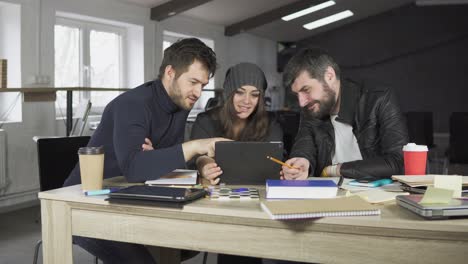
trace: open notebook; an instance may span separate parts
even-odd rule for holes
[[[379,215],[380,211],[378,208],[370,204],[358,196],[352,196],[348,197],[344,197],[333,199],[322,199],[300,200],[289,200],[263,201],[261,204],[262,209],[269,215],[271,219],[279,220],[290,219],[315,218],[322,217],[352,216],[375,215]]]

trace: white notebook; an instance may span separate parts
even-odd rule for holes
[[[332,199],[320,199],[298,200],[286,200],[266,201],[262,201],[261,206],[264,211],[269,215],[271,219],[277,220],[310,218],[327,217],[352,216],[379,215],[381,210],[357,196],[351,196],[349,197],[343,197]]]

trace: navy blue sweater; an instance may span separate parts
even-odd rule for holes
[[[169,97],[160,80],[155,80],[142,85],[118,96],[106,106],[99,125],[90,140],[88,146],[105,146],[104,178],[119,176],[125,176],[128,182],[140,182],[155,179],[177,168],[186,168],[181,144],[184,138],[185,124],[188,115],[188,111],[179,108]],[[67,186],[81,183],[78,163],[63,185]],[[142,151],[142,145],[146,137],[152,141],[154,150],[150,151]]]

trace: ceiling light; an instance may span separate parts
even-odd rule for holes
[[[320,4],[316,5],[310,7],[294,13],[290,14],[286,16],[282,17],[282,20],[287,21],[293,20],[294,19],[308,14],[325,8],[336,4],[335,1],[327,1]]]
[[[329,24],[346,18],[354,15],[352,11],[348,10],[341,12],[324,18],[308,23],[303,25],[303,27],[309,30],[310,30]]]

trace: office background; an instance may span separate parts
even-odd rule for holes
[[[139,57],[144,62],[136,77],[126,83],[129,88],[154,78],[161,60],[164,32],[169,31],[213,40],[220,66],[215,77],[215,87],[221,87],[226,67],[244,61],[256,63],[265,71],[270,86],[282,87],[281,73],[277,71],[278,65],[279,44],[300,47],[311,45],[326,47],[342,65],[345,73],[354,77],[370,77],[392,85],[397,92],[403,111],[433,111],[435,142],[442,150],[448,146],[449,129],[448,120],[451,113],[468,110],[463,101],[467,96],[466,83],[468,22],[466,4],[420,6],[409,0],[392,1],[393,5],[390,9],[358,19],[351,19],[349,23],[343,22],[314,34],[307,32],[303,35],[296,35],[292,40],[268,38],[272,33],[258,28],[230,36],[225,35],[225,25],[209,23],[205,19],[197,18],[197,10],[203,9],[204,5],[160,21],[150,20],[151,4],[161,5],[166,1],[84,0],[80,1],[66,0],[0,0],[1,35],[9,37],[1,40],[0,56],[9,59],[9,87],[36,87],[53,86],[54,70],[54,47],[53,28],[57,13],[75,13],[84,16],[118,21],[140,27],[144,39]],[[5,162],[0,189],[0,211],[6,211],[30,204],[37,204],[37,194],[39,187],[36,144],[31,140],[33,136],[65,135],[64,119],[57,117],[57,110],[53,102],[23,102],[20,95],[18,103],[13,104],[16,94],[0,93],[0,112],[4,113],[14,106],[6,119],[0,120],[1,127],[4,131],[5,143],[3,147]],[[253,1],[251,9],[258,13],[249,15],[249,5],[235,7],[238,13],[245,9],[246,15],[237,18],[229,16],[229,10],[219,10],[219,17],[228,16],[231,24],[262,13],[269,8],[278,8],[290,1]],[[229,0],[206,1],[206,5],[224,5],[233,8]],[[5,21],[17,21],[17,31],[8,31]],[[8,46],[8,39],[17,39],[18,43],[14,47]],[[98,120],[100,116],[92,116],[89,121]],[[376,6],[388,2],[379,0]],[[37,77],[41,77],[43,82],[37,82]]]

